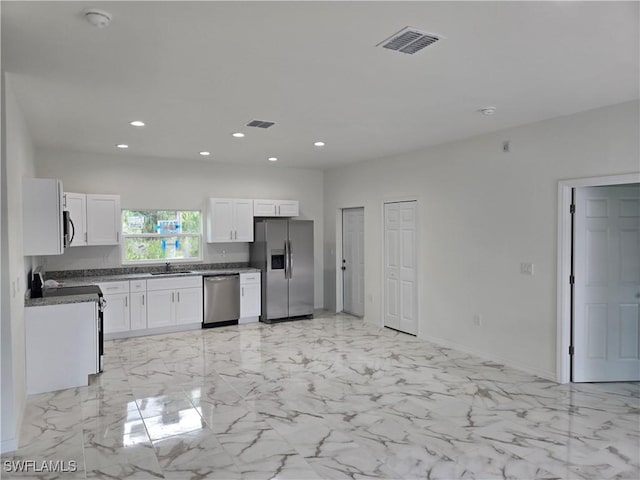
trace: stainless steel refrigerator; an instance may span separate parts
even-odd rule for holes
[[[307,317],[313,315],[314,301],[314,259],[313,236],[313,221],[265,218],[255,220],[254,229],[254,241],[250,247],[251,266],[261,270],[262,306],[260,320],[267,323],[274,321]]]

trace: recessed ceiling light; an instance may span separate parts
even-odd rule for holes
[[[497,107],[486,107],[479,110],[483,115],[490,116],[495,114],[497,109],[495,108]]]
[[[137,120],[129,122],[130,125],[136,127],[141,127],[145,126],[145,123],[142,121]]]
[[[319,147],[321,147],[325,146],[325,142],[319,141],[318,141],[314,143],[314,146]]]
[[[206,151],[203,151],[199,152],[200,155],[205,156],[209,156],[210,154],[210,152]]]
[[[278,160],[278,158],[276,157],[269,157],[268,160],[272,162],[274,162]]]
[[[232,136],[237,138],[241,138],[245,136],[245,134],[241,132],[235,132],[237,133],[233,133]]]
[[[122,149],[126,149],[130,147],[126,144],[117,144],[116,147]]]

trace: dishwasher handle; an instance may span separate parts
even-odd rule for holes
[[[238,277],[240,276],[236,274],[234,275],[229,275],[209,276],[205,276],[204,279],[205,283],[220,283],[228,280],[234,277]]]

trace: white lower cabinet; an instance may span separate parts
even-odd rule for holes
[[[261,293],[260,272],[255,273],[246,273],[240,274],[240,316],[239,323],[246,323],[257,322],[261,312]]]
[[[130,313],[129,290],[129,281],[120,281],[118,282],[107,282],[99,284],[104,296],[106,303],[106,307],[104,311],[104,334],[126,332],[130,330]]]
[[[88,376],[99,371],[99,358],[98,307],[96,302],[51,305],[25,308],[25,344],[26,394],[32,394],[53,391],[88,385]]]
[[[190,276],[188,277],[176,277],[147,280],[147,287],[148,302],[147,311],[147,322],[148,328],[167,326],[193,324],[202,322],[203,299],[202,294],[202,276]]]
[[[175,320],[176,324],[182,324],[201,323],[203,320],[203,296],[202,287],[196,288],[177,289],[176,293],[175,312]]]
[[[175,292],[168,290],[164,290],[160,291],[148,291],[147,322],[148,328],[166,327],[173,324],[174,312],[174,306]]]
[[[107,336],[112,338],[129,336],[128,331],[132,335],[140,335],[155,329],[198,324],[202,323],[202,276],[190,276],[188,277],[178,277],[99,283],[107,304],[104,314],[104,331]]]
[[[130,329],[133,331],[147,329],[147,303],[146,280],[136,280],[130,282]]]

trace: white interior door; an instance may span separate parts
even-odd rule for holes
[[[639,316],[640,290],[640,184],[576,188],[574,228],[574,330],[573,382],[610,381],[640,381],[640,320]]]
[[[417,224],[416,213],[417,202],[413,201],[386,203],[384,207],[384,301],[385,305],[384,320],[385,326],[416,335],[418,330],[417,309]]]
[[[364,207],[357,208],[343,209],[343,260],[342,264],[343,272],[343,311],[347,313],[361,317],[364,316]]]

